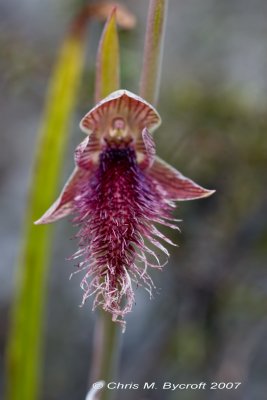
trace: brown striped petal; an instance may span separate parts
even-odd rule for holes
[[[101,135],[112,125],[113,118],[123,118],[126,122],[129,128],[132,133],[141,133],[145,127],[152,131],[156,129],[161,124],[161,119],[155,108],[143,99],[136,95],[126,90],[119,90],[112,93],[107,97],[101,101],[90,111],[89,111],[81,121],[80,126],[81,130],[88,134],[95,132]]]

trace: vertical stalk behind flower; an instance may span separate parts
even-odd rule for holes
[[[110,314],[101,310],[98,315],[95,328],[94,347],[94,351],[92,363],[92,368],[90,376],[92,383],[98,382],[100,375],[105,379],[105,383],[111,381],[115,376],[118,362],[120,341],[118,335],[118,325],[111,320]],[[111,391],[103,388],[97,396],[97,400],[108,400],[111,396]]]
[[[150,0],[149,10],[148,14],[147,27],[143,59],[143,64],[140,83],[140,95],[145,99],[152,104],[156,104],[158,99],[160,80],[161,66],[162,62],[164,34],[166,21],[168,0]]]

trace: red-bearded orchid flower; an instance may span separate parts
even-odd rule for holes
[[[120,321],[123,325],[125,314],[131,311],[134,300],[133,283],[144,286],[151,293],[153,283],[148,272],[149,267],[161,268],[162,266],[155,252],[146,244],[150,243],[168,255],[168,251],[160,241],[171,243],[154,225],[163,225],[177,229],[171,214],[175,201],[193,200],[210,196],[214,191],[205,189],[186,177],[156,156],[154,142],[151,134],[161,123],[160,116],[154,107],[138,96],[126,90],[118,90],[99,102],[81,121],[80,127],[88,135],[75,151],[75,169],[56,202],[52,206],[35,224],[51,223],[70,214],[74,215],[73,222],[81,227],[77,235],[79,239],[79,249],[73,258],[82,257],[79,268],[86,271],[81,286],[84,291],[83,302],[91,295],[95,294],[94,307],[99,306],[111,313],[114,321]]]

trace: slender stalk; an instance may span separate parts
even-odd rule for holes
[[[92,384],[100,380],[108,382],[116,378],[116,374],[118,361],[119,338],[118,331],[121,328],[111,320],[110,314],[102,311],[99,313],[95,329],[94,345],[93,350],[93,361],[92,363],[93,367],[91,372],[90,383]],[[111,398],[112,392],[107,389],[102,389],[97,396],[97,400],[107,400]]]
[[[140,95],[152,104],[157,104],[159,90],[161,69],[163,50],[163,44],[166,20],[168,0],[150,0],[147,23],[147,27],[143,59],[143,64],[140,83]]]

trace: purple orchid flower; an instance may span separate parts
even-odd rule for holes
[[[106,311],[110,312],[114,321],[119,321],[124,325],[125,314],[131,311],[134,301],[133,282],[146,288],[150,294],[154,285],[147,271],[148,267],[163,268],[157,255],[146,243],[150,243],[168,255],[168,251],[159,240],[174,244],[156,228],[155,224],[164,225],[178,230],[171,213],[175,201],[193,200],[210,196],[215,191],[205,189],[186,177],[156,156],[155,145],[151,134],[161,123],[160,116],[154,107],[141,98],[126,90],[118,90],[101,101],[85,115],[80,124],[81,129],[88,135],[75,151],[75,159],[76,167],[56,202],[52,206],[35,224],[51,223],[70,214],[74,215],[74,223],[81,227],[77,235],[79,239],[79,249],[73,257],[84,257],[78,268],[87,271],[80,285],[84,291],[83,302],[91,295],[95,295],[93,308],[100,306]]]

